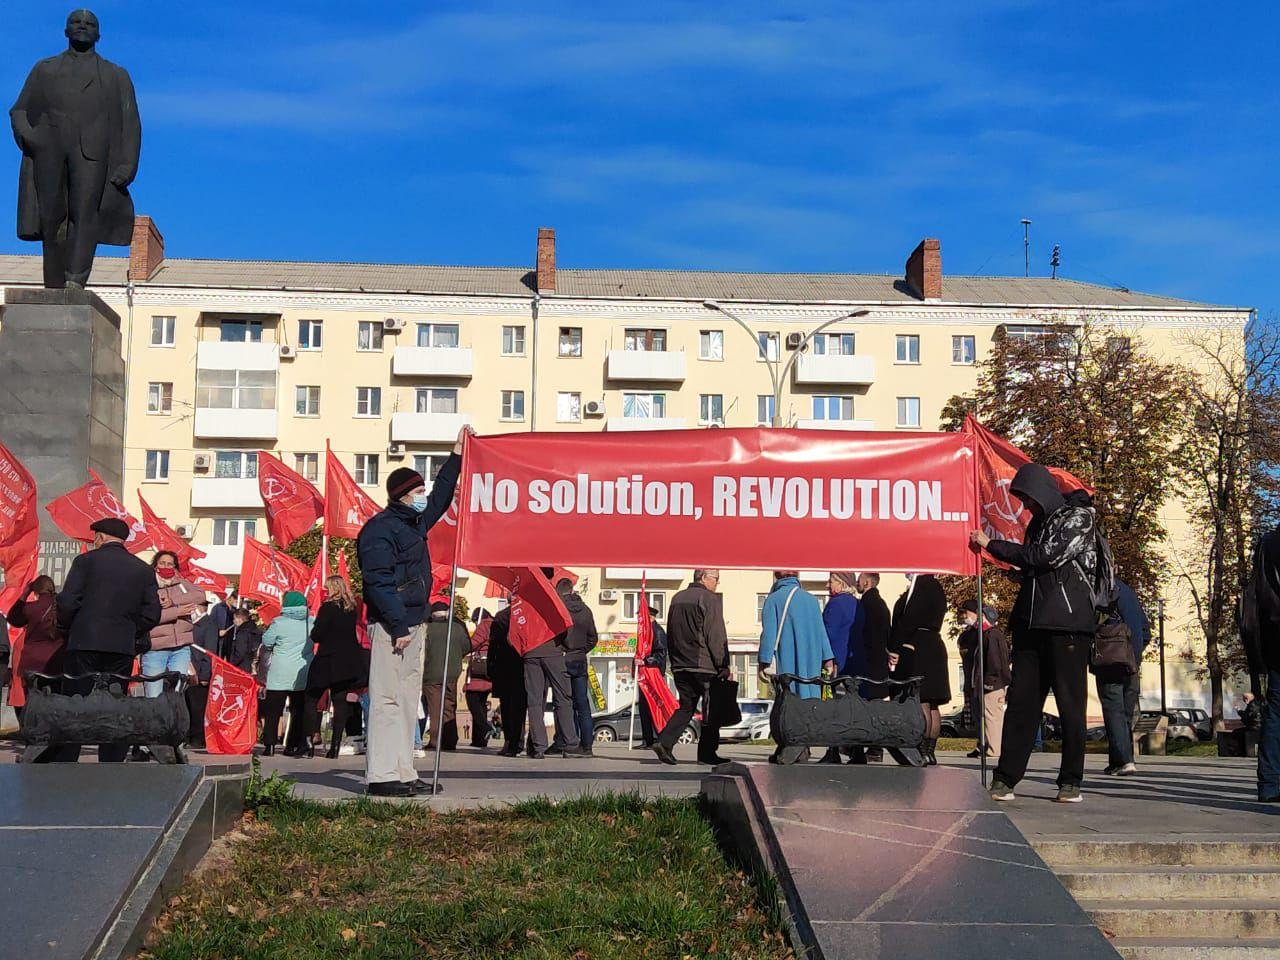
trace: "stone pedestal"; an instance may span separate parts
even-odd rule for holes
[[[6,288],[0,320],[0,438],[36,477],[41,508],[41,569],[59,582],[80,547],[57,530],[43,508],[51,500],[87,482],[91,468],[117,493],[122,493],[125,376],[120,317],[97,296],[86,291]]]

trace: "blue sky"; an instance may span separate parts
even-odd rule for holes
[[[157,218],[171,256],[531,264],[537,226],[557,227],[561,265],[899,272],[909,251],[926,234],[942,239],[944,273],[1020,274],[1023,266],[1021,216],[1032,218],[1032,272],[1047,273],[1050,247],[1061,243],[1064,276],[1208,301],[1255,306],[1266,316],[1280,308],[1276,121],[1279,96],[1265,69],[1280,21],[1275,5],[1178,2],[756,3],[749,0],[627,4],[486,2],[406,4],[222,0],[213,5],[110,0],[94,5],[103,25],[102,54],[131,70],[144,122],[144,159],[134,193],[139,211]],[[60,29],[69,3],[6,3],[0,35],[0,92],[12,102],[31,63],[64,47]],[[0,147],[0,220],[12,223],[18,151]],[[35,251],[5,228],[0,252]]]

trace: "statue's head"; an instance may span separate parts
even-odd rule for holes
[[[64,32],[73,47],[80,50],[86,50],[92,48],[98,41],[100,37],[100,31],[98,18],[92,11],[85,9],[78,9],[73,11],[68,15]]]

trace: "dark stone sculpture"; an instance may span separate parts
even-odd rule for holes
[[[135,209],[127,188],[136,176],[141,144],[141,129],[132,81],[124,69],[100,57],[94,49],[100,35],[98,19],[90,10],[75,10],[66,18],[68,50],[35,64],[10,114],[15,139],[22,152],[18,201],[18,237],[42,241],[45,288],[85,287],[98,244],[129,246],[132,236]]]

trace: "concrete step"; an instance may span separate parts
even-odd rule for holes
[[[1280,868],[1280,839],[1258,837],[1227,840],[1211,840],[1187,838],[1136,840],[1055,840],[1033,841],[1033,846],[1049,866],[1056,870],[1073,867],[1112,867],[1191,866],[1215,867],[1226,865],[1234,867],[1257,866]]]
[[[1069,891],[1078,899],[1119,901],[1169,899],[1171,907],[1181,903],[1196,905],[1205,900],[1235,899],[1280,902],[1280,868],[1226,866],[1214,868],[1203,866],[1098,867],[1072,865],[1057,870],[1058,875]]]
[[[1115,901],[1078,898],[1079,905],[1089,913],[1098,927],[1116,937],[1127,938],[1169,937],[1170,932],[1196,939],[1233,939],[1253,940],[1280,937],[1280,900],[1204,900],[1181,906],[1168,900],[1145,900]]]
[[[1280,955],[1280,939],[1273,938],[1245,940],[1239,939],[1205,939],[1183,940],[1159,938],[1118,938],[1110,942],[1125,960],[1273,960]]]

